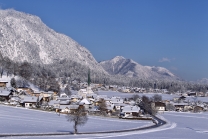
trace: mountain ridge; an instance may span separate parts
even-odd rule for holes
[[[89,50],[82,46],[77,42],[71,38],[63,34],[55,32],[55,31],[44,24],[38,16],[33,15],[13,10],[12,8],[7,10],[0,10],[0,51],[3,57],[9,57],[12,61],[21,62],[25,61],[39,65],[39,64],[44,65],[44,64],[48,65],[65,61],[70,60],[80,64],[99,73],[102,73],[106,75],[120,75],[132,78],[133,77],[144,79],[159,79],[177,80],[178,78],[172,73],[166,69],[161,67],[157,67],[143,66],[136,62],[131,59],[127,59],[122,56],[117,56],[113,58],[111,62],[106,62],[106,64],[102,64],[103,62],[98,63]],[[64,66],[61,66],[62,69]]]
[[[51,64],[57,61],[60,61],[65,59],[69,59],[73,61],[77,62],[90,68],[91,69],[95,69],[100,72],[105,72],[92,55],[89,50],[79,44],[71,38],[63,34],[56,32],[43,23],[39,17],[21,12],[16,11],[12,9],[6,10],[0,10],[0,51],[4,57],[6,56],[10,58],[11,60],[20,62],[27,61],[31,63],[40,64]]]
[[[131,78],[134,77],[144,79],[162,79],[175,80],[179,80],[179,78],[164,67],[158,67],[152,66],[154,67],[147,66],[143,66],[140,64],[136,62],[131,59],[127,59],[122,56],[117,56],[109,60],[100,62],[99,64],[111,75],[123,75]]]

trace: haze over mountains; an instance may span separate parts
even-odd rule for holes
[[[13,10],[0,10],[0,51],[2,55],[10,58],[11,60],[20,62],[27,61],[31,63],[40,64],[52,64],[55,62],[63,60],[71,60],[76,62],[89,68],[101,73],[113,75],[119,75],[144,79],[169,80],[178,80],[179,78],[172,73],[166,69],[161,67],[155,67],[143,66],[134,61],[130,59],[126,59],[122,56],[118,56],[109,61],[105,61],[98,63],[92,55],[89,50],[79,44],[71,38],[65,35],[56,32],[48,27],[43,23],[39,17],[32,15],[20,12]]]

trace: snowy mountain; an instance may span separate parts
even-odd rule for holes
[[[100,72],[105,72],[103,69],[94,58],[90,52],[84,47],[80,45],[75,41],[71,38],[65,35],[56,32],[48,27],[43,23],[39,17],[9,9],[10,10],[0,10],[0,50],[1,54],[5,57],[6,56],[10,58],[11,60],[20,62],[27,61],[31,63],[40,64],[52,64],[59,61],[64,60],[71,60],[90,68],[95,69]]]
[[[208,79],[206,78],[202,78],[201,80],[197,80],[196,83],[203,84],[208,84]]]
[[[121,56],[116,56],[116,57],[110,60],[100,62],[100,64],[109,74],[114,75],[122,75],[130,77],[135,77],[143,79],[162,79],[173,80],[180,79],[168,70],[162,67],[157,67],[143,66],[134,61],[130,59],[127,59]]]
[[[48,27],[43,23],[39,17],[21,12],[9,9],[10,10],[0,10],[0,52],[4,57],[6,56],[10,58],[11,60],[19,62],[28,61],[29,63],[40,64],[54,65],[55,69],[61,71],[64,67],[66,71],[68,66],[64,65],[70,60],[82,65],[86,67],[94,70],[95,72],[108,74],[113,75],[122,75],[130,77],[138,77],[144,79],[148,79],[152,78],[159,79],[177,79],[177,77],[165,68],[159,67],[155,67],[143,66],[130,59],[125,59],[124,57],[118,56],[113,59],[108,61],[104,61],[99,64],[88,50],[84,47],[79,44],[71,38],[65,35],[56,32]],[[65,64],[63,64],[58,68],[56,62],[61,63],[65,60]]]

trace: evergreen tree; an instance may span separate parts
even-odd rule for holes
[[[70,91],[70,87],[71,86],[67,85],[64,90],[64,94],[65,93],[69,96],[71,96],[72,92]]]
[[[14,88],[16,88],[17,87],[15,78],[12,78],[10,82],[11,86]]]

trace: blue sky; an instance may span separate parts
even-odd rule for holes
[[[60,33],[66,34],[91,51],[91,52],[97,61],[107,60],[119,55],[129,58],[143,65],[154,66],[162,66],[172,71],[172,72],[186,80],[194,80],[204,78],[208,78],[208,5],[208,1],[206,0],[151,0],[68,0],[29,0],[0,0],[0,5],[1,9],[6,9],[10,8],[27,13],[39,16],[46,25]]]

